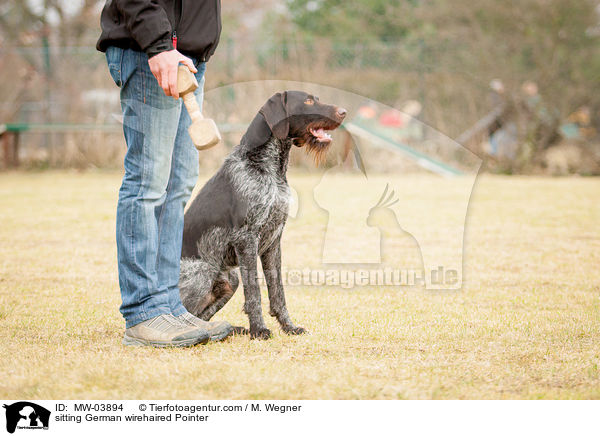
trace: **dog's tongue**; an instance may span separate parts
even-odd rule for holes
[[[329,142],[333,139],[332,138],[323,128],[318,128],[320,129],[310,129],[311,134],[317,138],[320,142]]]

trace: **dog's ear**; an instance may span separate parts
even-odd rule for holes
[[[264,119],[275,137],[281,140],[287,138],[289,131],[289,116],[287,108],[287,92],[277,93],[270,98],[263,106],[260,110],[259,113],[263,115]]]
[[[241,143],[248,145],[250,149],[257,147],[266,143],[269,139],[271,135],[271,130],[269,126],[266,122],[264,116],[259,112],[255,117],[249,126],[247,130],[241,140]]]
[[[277,93],[267,100],[253,120],[242,138],[241,142],[248,145],[252,148],[266,143],[272,135],[281,140],[285,139],[288,135],[289,131],[289,118],[287,107],[287,92]]]

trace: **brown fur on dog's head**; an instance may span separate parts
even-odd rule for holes
[[[271,135],[281,140],[292,139],[294,145],[301,147],[306,146],[308,154],[312,154],[317,164],[323,161],[326,152],[331,142],[331,137],[325,132],[335,129],[340,126],[346,115],[346,110],[333,105],[322,104],[317,97],[302,91],[286,91],[274,95],[265,103],[251,124],[241,141],[251,146],[258,146],[265,143]]]

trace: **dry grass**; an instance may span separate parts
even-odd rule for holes
[[[120,176],[116,173],[0,173],[0,341],[2,345],[0,398],[45,398],[245,398],[362,399],[391,398],[600,398],[600,228],[600,182],[595,179],[562,179],[483,177],[477,182],[471,205],[466,236],[465,287],[461,292],[445,294],[372,288],[345,290],[336,287],[289,289],[287,295],[292,315],[312,333],[299,338],[283,336],[268,317],[275,336],[271,341],[250,341],[245,337],[230,338],[225,342],[180,351],[122,347],[120,341],[124,324],[117,309],[119,304],[114,237],[114,216]],[[240,311],[243,296],[239,291],[218,317],[245,324],[246,318]],[[289,225],[284,253],[301,248],[302,229]],[[300,186],[314,183],[310,176],[294,176]]]

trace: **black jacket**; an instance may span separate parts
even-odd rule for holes
[[[206,61],[214,52],[218,43],[221,31],[220,0],[107,0],[101,15],[101,22],[102,32],[97,44],[97,49],[104,52],[108,46],[115,46],[143,51],[150,56],[172,49],[172,38],[176,33],[177,39],[177,49],[184,54]]]

